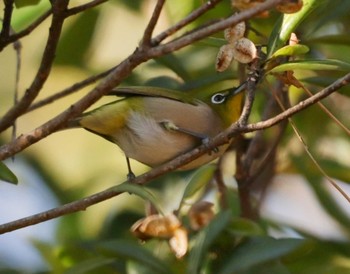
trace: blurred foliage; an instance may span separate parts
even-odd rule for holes
[[[235,186],[228,186],[226,196],[228,208],[224,209],[220,203],[220,196],[212,179],[216,169],[211,165],[192,172],[179,172],[161,177],[145,187],[134,186],[126,184],[117,186],[115,190],[122,190],[129,193],[127,206],[109,206],[102,222],[89,233],[90,226],[96,225],[96,218],[84,219],[78,214],[62,217],[58,230],[56,243],[33,242],[49,269],[48,273],[176,273],[297,274],[350,273],[350,218],[321,183],[322,175],[310,160],[290,128],[288,128],[279,146],[278,172],[302,174],[307,180],[325,212],[335,220],[348,238],[343,241],[322,240],[300,229],[290,228],[304,237],[275,239],[269,235],[270,228],[283,229],[286,225],[261,219],[253,220],[240,217],[239,194]],[[269,16],[255,18],[249,21],[251,28],[248,37],[257,44],[268,46],[266,52],[273,58],[293,55],[294,61],[272,68],[273,72],[294,70],[294,76],[312,90],[319,90],[350,71],[349,41],[350,1],[341,0],[308,1],[313,7],[302,15],[288,15],[284,22],[281,14],[271,10]],[[179,51],[146,63],[136,70],[123,84],[128,85],[150,85],[182,90],[215,88],[219,90],[237,84],[238,66],[235,62],[228,71],[219,74],[215,70],[215,57],[219,47],[224,43],[222,32]],[[147,19],[149,15],[145,10],[151,8],[155,1],[140,1],[114,0],[69,19],[65,28],[58,48],[55,69],[74,69],[87,74],[92,71],[109,69],[108,63],[96,68],[90,60],[99,52],[101,25],[108,11],[127,11]],[[350,183],[349,136],[315,105],[292,118],[313,154],[327,173],[334,178]],[[143,199],[166,212],[179,209],[179,217],[189,231],[189,252],[184,258],[177,259],[165,239],[153,239],[140,243],[129,230],[132,224],[143,216]],[[82,184],[68,191],[62,184],[62,178],[52,175],[47,163],[32,151],[31,161],[61,202],[66,202],[81,198],[97,189],[92,186],[109,179],[114,185],[115,169],[94,170],[95,177],[81,179]],[[207,197],[213,197],[216,215],[208,225],[199,231],[189,229],[188,208],[190,204]],[[350,109],[349,87],[345,87],[323,103],[346,126],[350,125],[349,113]],[[201,4],[201,0],[167,1],[163,15],[168,24],[176,22]],[[274,81],[274,77],[269,77],[260,85],[252,115],[252,120],[260,120]],[[187,27],[183,32],[199,26],[204,23],[232,15],[230,1],[223,1],[218,6]],[[302,46],[298,49],[282,48],[289,36],[280,37],[280,34],[296,32]],[[16,182],[14,175],[1,162],[0,169],[0,179]],[[291,86],[289,93],[293,104],[307,96],[300,90]],[[13,19],[27,25],[38,16],[34,11],[25,21],[18,17]],[[17,7],[35,5],[38,1],[15,1]],[[20,273],[19,269],[0,268],[0,273]],[[135,31],[129,21],[119,28],[127,28],[128,33]],[[266,131],[267,144],[273,132]]]

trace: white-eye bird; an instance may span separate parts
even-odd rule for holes
[[[244,83],[238,87],[216,92],[211,91],[197,92],[182,92],[152,87],[129,87],[114,89],[111,94],[124,97],[84,114],[70,123],[69,127],[81,127],[102,137],[116,144],[122,149],[126,156],[130,175],[132,174],[128,158],[134,159],[151,167],[160,165],[190,150],[213,137],[228,127],[239,118],[241,112],[243,100],[243,94],[246,84]],[[179,168],[181,170],[186,170],[198,167],[222,155],[229,145],[225,144],[219,147],[213,152],[206,154]]]

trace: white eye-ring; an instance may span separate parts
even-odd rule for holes
[[[227,97],[223,94],[221,93],[218,93],[214,94],[211,98],[211,102],[214,104],[220,104],[224,102],[226,98]]]

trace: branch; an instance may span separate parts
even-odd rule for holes
[[[7,39],[9,37],[11,29],[11,21],[13,9],[14,0],[5,0],[4,2],[5,6],[4,11],[4,16],[1,33],[0,34],[0,40],[3,41]]]
[[[242,127],[240,127],[237,123],[232,125],[231,127],[214,138],[207,143],[200,146],[187,153],[183,154],[167,163],[153,169],[146,173],[135,178],[131,183],[142,185],[166,173],[174,170],[183,165],[184,165],[206,153],[216,147],[228,142],[229,138],[233,138],[236,134],[265,129],[270,127],[286,119],[323,99],[340,88],[350,83],[350,73],[349,73],[331,85],[314,95],[274,117],[265,121],[260,122]],[[68,214],[84,210],[90,206],[121,194],[122,192],[115,191],[115,188],[110,188],[103,191],[73,202],[64,205],[47,211],[24,218],[11,222],[0,225],[0,234],[12,231],[21,228],[36,224],[62,216]]]
[[[63,16],[64,12],[68,6],[69,0],[62,0],[60,1],[55,1],[55,6],[53,6],[53,16],[47,43],[44,52],[40,66],[34,80],[29,88],[19,102],[13,107],[4,115],[0,121],[0,132],[6,129],[11,126],[18,116],[24,113],[39,93],[49,75],[54,59],[56,52],[57,45],[60,37],[65,16]]]
[[[72,8],[67,11],[66,12],[66,17],[68,17],[84,11],[88,9],[94,8],[95,7],[99,5],[108,1],[109,0],[95,0],[88,3],[75,7]]]
[[[145,50],[136,49],[134,53],[117,66],[105,79],[85,96],[78,101],[68,109],[36,129],[29,133],[20,136],[15,140],[10,143],[5,145],[0,148],[0,160],[7,158],[21,151],[32,144],[37,142],[52,133],[63,127],[68,120],[77,116],[116,86],[125,78],[130,74],[132,70],[140,64],[156,57],[159,57],[182,48],[197,41],[224,29],[233,24],[236,24],[241,21],[246,20],[255,15],[274,6],[284,0],[270,0],[255,7],[216,23],[203,29],[199,29],[193,33],[187,34],[175,40],[163,45],[159,45]],[[22,113],[16,108],[10,114],[16,117]],[[8,120],[9,114],[2,120],[6,120],[8,126],[12,123]],[[0,122],[0,131],[1,129],[1,120]]]
[[[185,26],[194,21],[203,14],[207,12],[210,9],[215,7],[218,3],[222,1],[223,0],[212,0],[214,1],[209,1],[204,5],[203,5],[196,10],[192,12],[185,18],[166,30],[154,38],[152,40],[152,45],[157,45],[165,39],[176,32],[181,29]]]
[[[165,2],[165,0],[158,0],[154,10],[152,14],[152,16],[144,32],[144,34],[141,43],[141,47],[147,47],[151,46],[151,41],[153,32],[156,25],[159,19],[159,17]]]
[[[47,11],[42,15],[38,18],[32,23],[31,24],[21,31],[17,33],[12,33],[7,39],[3,40],[0,41],[0,51],[2,51],[7,45],[16,41],[20,39],[29,34],[37,27],[47,18],[52,14],[52,10],[51,9]]]
[[[116,68],[113,68],[96,75],[94,75],[81,81],[76,83],[71,86],[48,97],[35,103],[29,108],[28,109],[26,113],[27,113],[43,106],[53,102],[59,99],[74,93],[87,86],[92,84],[106,76],[114,70]]]

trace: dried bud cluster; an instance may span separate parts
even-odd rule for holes
[[[253,42],[248,39],[244,37],[244,35],[246,28],[245,22],[241,22],[231,27],[224,30],[224,38],[228,41],[228,44],[222,46],[219,50],[216,60],[216,70],[220,72],[226,70],[234,59],[241,63],[250,63],[253,59],[257,58],[257,51],[255,46]]]
[[[151,238],[156,238],[169,239],[169,243],[171,248],[175,253],[176,257],[181,258],[186,254],[188,247],[188,242],[187,231],[182,225],[178,218],[173,214],[165,216],[159,215],[151,215],[145,218],[138,220],[131,228],[132,233],[140,239],[145,240]]]

